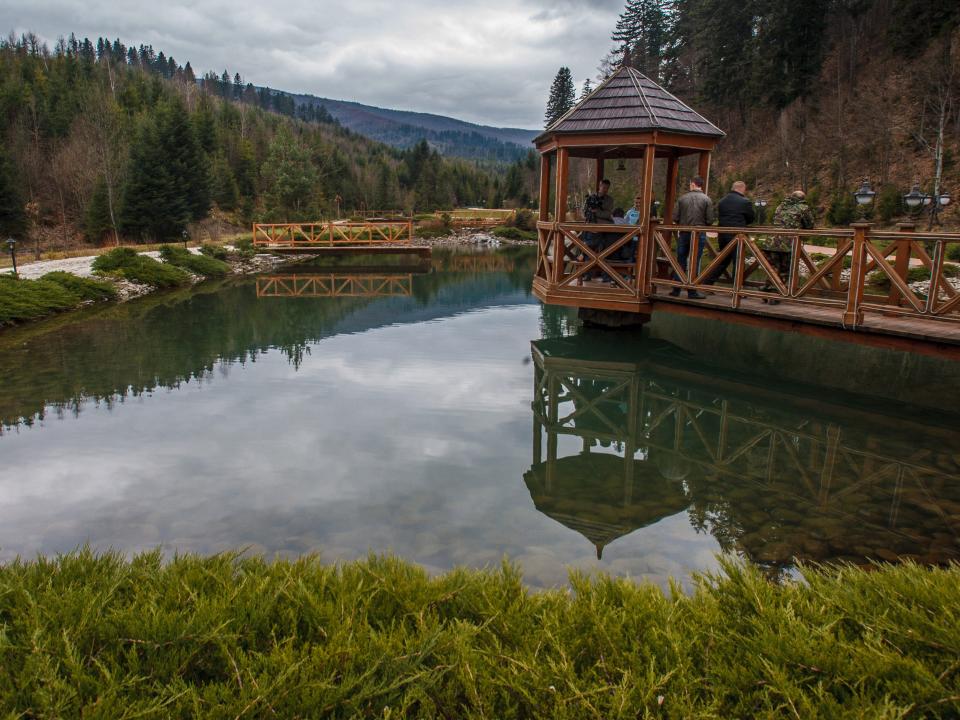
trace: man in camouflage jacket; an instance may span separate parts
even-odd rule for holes
[[[772,226],[788,229],[812,229],[814,225],[814,216],[812,211],[805,201],[805,195],[803,191],[797,190],[784,199],[776,209],[773,220]],[[766,238],[762,245],[769,259],[781,278],[785,283],[788,279],[792,250],[792,238],[787,235],[778,235]],[[762,290],[774,290],[772,282],[768,279]],[[778,300],[770,300],[772,304]]]

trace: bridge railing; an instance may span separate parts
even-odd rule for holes
[[[588,295],[597,306],[620,299],[647,300],[671,290],[698,291],[728,297],[731,309],[740,309],[745,301],[818,306],[841,314],[843,325],[854,328],[864,322],[864,312],[960,322],[960,266],[948,261],[960,244],[960,234],[916,231],[876,231],[863,222],[844,229],[789,230],[769,227],[733,228],[662,225],[653,220],[647,234],[638,226],[538,222],[539,245],[535,289]],[[693,238],[700,236],[704,257],[698,265]],[[681,240],[689,242],[690,250],[683,262],[679,251]]]
[[[298,247],[348,247],[410,245],[413,239],[412,221],[407,220],[397,221],[384,221],[311,223],[278,223],[274,224],[260,223],[253,225],[253,244],[257,247],[291,248]]]
[[[411,273],[401,274],[360,274],[328,273],[324,274],[283,274],[261,275],[256,278],[256,294],[258,298],[277,297],[301,297],[324,298],[349,297],[388,297],[412,295],[413,277]]]

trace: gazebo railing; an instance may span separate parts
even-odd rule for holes
[[[554,287],[562,288],[577,287],[597,277],[608,281],[609,287],[597,289],[628,294],[633,297],[639,296],[642,285],[638,268],[639,250],[643,233],[640,227],[632,225],[539,222],[538,227],[538,242],[539,248],[536,275]]]
[[[695,291],[728,298],[730,308],[739,309],[746,303],[787,303],[834,311],[822,317],[853,328],[864,323],[864,312],[878,316],[936,319],[960,324],[960,265],[949,262],[950,248],[960,247],[960,234],[901,231],[873,231],[867,223],[840,229],[793,230],[765,227],[741,229],[706,226],[674,226],[652,221],[647,233],[637,226],[538,222],[538,257],[534,289],[562,294],[565,301],[578,294],[595,299],[601,308],[604,299],[644,302],[663,298],[666,290]],[[691,233],[690,251],[685,264],[680,261],[678,250],[679,233]],[[777,238],[790,261],[779,267],[768,244]],[[704,236],[703,261],[696,267],[696,236]],[[733,237],[720,248],[719,233]],[[726,269],[718,278],[715,272],[725,265]]]
[[[652,226],[649,250],[652,254],[650,285],[692,290],[728,296],[732,308],[740,308],[745,299],[758,299],[765,302],[781,302],[843,309],[843,323],[850,326],[862,324],[865,311],[960,322],[960,293],[950,281],[960,272],[960,267],[946,262],[950,247],[960,245],[960,234],[904,232],[871,232],[867,224],[858,224],[849,229],[786,230],[778,228],[731,229],[732,241],[721,250],[716,235],[724,230],[716,227]],[[704,259],[696,269],[693,241],[686,268],[681,266],[675,249],[679,232],[705,235]],[[789,265],[785,274],[778,272],[764,243],[780,237],[789,249]],[[716,270],[728,258],[735,256],[727,285],[712,281]],[[909,271],[913,260],[915,268],[921,268],[921,278],[912,280]],[[832,252],[815,252],[819,244],[833,246],[818,249]]]

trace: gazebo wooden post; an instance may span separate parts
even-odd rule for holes
[[[600,183],[603,178],[604,174],[604,158],[601,156],[596,159],[596,171],[595,188],[595,192],[599,192]]]
[[[676,202],[677,192],[677,185],[679,170],[679,156],[675,149],[669,157],[666,181],[664,211],[662,215],[663,224],[672,224],[673,209]]]
[[[709,189],[709,176],[711,160],[711,153],[708,151],[704,151],[699,154],[698,167],[698,173],[704,180],[704,186],[703,190],[706,194]]]
[[[643,201],[640,211],[640,233],[636,256],[635,279],[635,287],[638,296],[646,297],[649,284],[649,276],[654,255],[653,250],[654,239],[651,224],[651,204],[652,188],[656,150],[656,145],[650,144],[645,146],[643,172],[641,183]]]
[[[566,221],[567,207],[567,198],[569,155],[568,149],[561,147],[557,151],[556,188],[555,210],[554,223],[562,223]],[[553,234],[554,245],[553,282],[558,285],[561,281],[564,271],[564,263],[566,255],[565,248],[565,239],[563,233],[558,230]]]
[[[551,152],[541,154],[540,183],[539,212],[539,221],[544,222],[549,221],[550,179]]]
[[[557,152],[557,164],[556,177],[555,222],[566,222],[567,202],[568,174],[569,164],[569,152],[567,148],[559,148]]]

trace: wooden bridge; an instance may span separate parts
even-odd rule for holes
[[[393,253],[416,254],[427,258],[431,254],[429,246],[415,245],[411,220],[372,220],[363,222],[292,223],[264,224],[253,224],[253,244],[256,248],[273,253],[288,254],[307,253],[327,254],[331,252],[346,253]]]
[[[396,274],[328,273],[330,274],[283,274],[261,275],[256,277],[256,294],[258,298],[291,297],[331,298],[354,297],[362,298],[408,296],[412,295],[413,273]]]
[[[769,386],[713,377],[666,342],[649,341],[648,347],[608,353],[593,343],[589,354],[582,339],[534,341],[533,466],[525,478],[538,506],[551,507],[551,515],[601,546],[637,528],[691,507],[723,527],[715,527],[717,538],[765,565],[790,565],[795,557],[812,561],[890,559],[907,554],[921,561],[943,563],[960,559],[960,461],[953,451],[960,439],[958,426],[860,410],[826,399],[800,397]],[[583,503],[595,503],[598,484],[605,494],[604,507],[592,505],[582,517]],[[627,355],[637,362],[608,359]],[[571,455],[571,439],[580,452]]]
[[[724,132],[634,69],[622,68],[536,139],[541,159],[538,263],[533,284],[534,294],[546,303],[578,307],[594,319],[624,322],[617,314],[628,313],[639,320],[661,309],[807,332],[892,338],[891,344],[960,346],[959,267],[947,261],[960,243],[960,234],[924,233],[907,226],[896,232],[878,230],[863,222],[844,228],[802,231],[760,227],[727,231],[736,238],[721,251],[715,234],[723,228],[674,226],[669,223],[680,189],[690,178],[680,176],[681,163],[692,158],[696,163],[686,171],[709,179],[712,150]],[[606,159],[638,160],[637,194],[642,198],[640,222],[635,226],[587,224],[578,220],[567,189],[572,161],[595,164],[594,177],[599,187]],[[697,266],[694,251],[684,266],[677,250],[679,233],[707,234],[703,265]],[[790,271],[781,276],[762,244],[773,236],[785,238],[790,249]],[[666,178],[662,192],[665,223],[651,215],[655,177]],[[728,262],[733,267],[714,283],[713,272]],[[688,291],[708,294],[706,299],[688,300]],[[922,272],[909,274],[911,260],[919,261]]]

